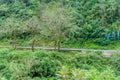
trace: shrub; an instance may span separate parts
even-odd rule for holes
[[[74,55],[75,52],[70,54],[69,52],[66,53],[69,53],[64,55],[59,52],[51,51],[47,51],[41,50],[33,52],[29,51],[12,51],[8,49],[3,49],[1,50],[0,51],[0,79],[11,80],[17,80],[18,78],[21,80],[82,80],[80,79],[89,80],[104,80],[102,79],[109,80],[120,80],[120,58],[120,54],[113,55],[109,58],[107,58],[103,57],[100,53],[76,53],[78,54]],[[61,66],[63,65],[68,65],[66,66]],[[58,71],[58,75],[57,73]],[[57,78],[59,79],[56,79]]]
[[[119,78],[120,76],[117,77],[113,74],[115,73],[110,69],[105,70],[102,72],[97,71],[99,70],[94,69],[88,70],[84,70],[75,68],[71,68],[67,66],[63,66],[60,71],[59,70],[57,76],[58,80],[119,80]]]
[[[29,51],[8,51],[7,53],[7,50],[4,50],[0,52],[0,61],[3,63],[0,63],[0,73],[1,71],[0,75],[4,76],[6,79],[11,80],[9,79],[13,80],[17,80],[18,78],[22,80],[26,80],[27,79],[32,80],[32,78],[36,78],[37,77],[41,78],[41,77],[46,77],[46,79],[45,78],[42,78],[42,79],[46,80],[50,77],[54,77],[59,68],[62,64],[63,62],[64,64],[64,57],[60,54],[58,53],[60,52],[48,51],[44,51],[42,50],[33,52],[33,53]],[[50,78],[50,80],[54,80],[51,78]],[[2,55],[3,54],[5,55]]]
[[[4,58],[4,56],[5,56],[11,51],[8,49],[1,49],[0,52],[0,58]]]
[[[81,69],[90,69],[95,68],[99,70],[104,70],[106,68],[107,64],[107,59],[102,56],[101,54],[93,53],[88,53],[82,54],[84,53],[79,53],[75,55],[75,56],[70,59],[70,63],[68,63],[72,65],[70,66],[73,66],[74,68],[74,66]]]
[[[105,38],[97,38],[93,40],[93,42],[103,46],[106,45],[108,45],[110,42],[109,41],[104,39]]]
[[[59,61],[63,59],[62,58],[60,54],[58,53],[55,54],[55,52],[51,52],[41,51],[37,51],[39,52],[35,52],[34,56],[35,54],[35,61],[36,59],[35,63],[31,68],[31,74],[30,72],[31,77],[40,77],[38,76],[43,77],[50,77],[55,76],[56,72],[59,68],[61,65],[61,61]]]
[[[116,74],[119,75],[120,75],[120,53],[115,53],[117,54],[114,54],[110,57],[109,62],[109,63],[115,71]]]

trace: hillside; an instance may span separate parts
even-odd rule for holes
[[[0,0],[0,80],[120,80],[120,0]]]
[[[59,0],[61,1],[55,0],[6,0],[1,0],[0,3],[0,32],[0,40],[2,40],[2,44],[3,43],[10,45],[9,43],[12,41],[13,45],[23,45],[30,46],[28,45],[44,46],[42,45],[49,46],[57,46],[68,47],[87,48],[108,49],[120,49],[119,45],[120,43],[120,14],[120,1],[118,0],[105,0],[107,1],[101,0],[102,1],[96,0],[97,1],[92,0],[86,1],[82,0],[75,0],[77,1],[69,0]]]

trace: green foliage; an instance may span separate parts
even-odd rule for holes
[[[108,41],[113,40],[111,41],[116,40],[120,40],[120,31],[116,30],[113,30],[106,35],[106,40],[110,40]]]
[[[64,58],[60,53],[51,51],[51,52],[42,51],[41,49],[41,51],[37,51],[33,53],[34,52],[26,51],[14,51],[6,49],[4,49],[0,51],[0,57],[1,55],[0,60],[1,64],[0,65],[0,73],[1,71],[0,75],[2,79],[2,76],[6,78],[8,80],[14,80],[19,79],[23,80],[26,79],[30,79],[35,78],[35,80],[36,80],[36,77],[43,79],[50,78],[51,80],[55,77],[55,75],[59,68],[64,62]],[[41,77],[46,77],[44,78]],[[51,78],[52,76],[53,78]]]
[[[104,72],[99,72],[98,70],[94,69],[88,70],[84,70],[75,68],[71,68],[66,66],[63,66],[60,71],[59,70],[57,76],[58,74],[58,80],[117,80],[120,78],[115,76],[113,71],[109,69],[102,71]]]
[[[3,4],[0,6],[1,7],[2,13],[1,12],[0,17],[5,17],[3,18],[10,17],[12,15],[13,15],[18,18],[25,18],[26,20],[27,16],[31,16],[35,14],[35,9],[37,6],[39,1],[37,0],[16,0],[18,1],[14,0],[9,0],[11,1],[7,0],[5,1],[0,2]]]
[[[19,39],[22,39],[21,36],[26,36],[30,38],[32,37],[31,42],[32,40],[34,44],[35,39],[39,37],[40,37],[44,40],[41,41],[45,41],[51,43],[50,46],[56,45],[61,46],[60,44],[62,43],[67,43],[65,42],[64,41],[64,39],[69,39],[70,41],[66,42],[68,43],[67,45],[68,47],[74,44],[78,45],[75,47],[79,47],[82,43],[84,44],[86,40],[89,40],[94,39],[93,43],[104,46],[105,45],[112,44],[107,41],[120,40],[120,28],[119,24],[120,18],[119,20],[120,14],[120,2],[117,0],[91,0],[87,1],[81,0],[74,0],[76,1],[70,0],[4,0],[6,1],[2,0],[0,2],[0,39],[8,38],[9,39],[7,31],[9,31],[9,35],[13,33],[13,31],[19,32],[21,33],[17,34],[17,38],[20,37]],[[33,38],[33,34],[31,33],[30,28],[35,31],[34,35],[38,35]],[[23,34],[25,33],[30,33],[29,35]],[[77,40],[73,42],[72,44],[72,40]],[[93,44],[93,48],[96,47]],[[82,41],[78,39],[83,39]],[[18,31],[18,27],[20,28]],[[39,27],[39,29],[37,28],[35,27]],[[13,37],[13,36],[14,35],[10,36]]]
[[[63,6],[62,5],[64,4],[60,3],[50,2],[50,3],[46,5],[44,10],[42,10],[42,15],[41,13],[40,20],[41,20],[43,25],[42,28],[42,34],[46,36],[43,37],[48,37],[46,38],[52,42],[54,42],[55,48],[58,48],[59,51],[60,49],[61,44],[60,46],[61,43],[61,40],[65,38],[66,36],[66,34],[69,30],[71,26],[69,26],[68,20],[66,16],[67,16],[67,9]]]
[[[119,68],[119,54],[109,57],[111,58],[107,58],[103,57],[100,53],[89,53],[91,52],[85,53],[78,53],[77,51],[75,56],[74,54],[75,52],[72,53],[68,52],[63,52],[49,51],[39,50],[34,52],[25,50],[21,51],[22,50],[14,51],[11,49],[1,49],[0,52],[0,74],[0,79],[11,80],[15,80],[19,79],[24,80],[79,80],[84,78],[86,80],[104,80],[102,79],[109,80],[119,80],[120,77],[119,76],[120,73]],[[67,66],[64,66],[65,65]]]
[[[107,65],[106,66],[107,62],[107,58],[106,60],[100,53],[90,53],[88,52],[83,55],[83,53],[76,54],[75,56],[70,59],[70,62],[73,67],[75,66],[76,67],[81,69],[85,69],[89,70],[90,69],[95,68],[101,71],[105,69]]]
[[[120,49],[120,11],[120,0],[0,0],[0,40],[1,40],[0,44],[6,46],[12,43],[15,49],[17,45],[22,45],[26,46],[31,45],[34,50],[34,45],[40,46],[46,44],[49,46],[57,46],[59,51],[61,46],[64,47],[76,47],[83,48],[106,49]],[[27,51],[14,51],[11,49],[0,49],[0,80],[55,80],[58,71],[58,80],[78,80],[82,79],[87,80],[120,80],[120,56],[119,54],[112,56],[109,58],[105,58],[100,54],[95,52],[95,53],[86,52],[86,54],[81,53],[73,54],[68,57],[69,51],[68,54],[61,55],[60,53],[52,51],[49,52],[45,51],[37,51],[33,52]],[[67,66],[60,67],[63,65],[68,65]]]
[[[55,74],[58,69],[61,65],[61,62],[59,61],[63,60],[63,57],[61,56],[57,53],[52,52],[48,53],[44,51],[40,51],[42,52],[35,52],[36,65],[35,63],[31,68],[31,74],[29,74],[33,77],[40,77],[38,76],[44,77],[48,77],[55,76]]]
[[[112,1],[106,0],[108,1],[104,0],[100,1],[101,0],[91,0],[87,1],[81,0],[83,1],[79,0],[74,1],[70,0],[68,1],[68,5],[72,7],[70,19],[72,22],[73,23],[80,28],[80,30],[78,29],[75,33],[78,31],[78,34],[75,34],[74,37],[77,38],[81,38],[81,37],[85,39],[88,38],[86,39],[93,38],[105,38],[105,34],[106,36],[108,32],[109,31],[107,30],[112,31],[112,30],[117,28],[117,31],[119,31],[118,21],[119,21],[118,17],[120,17],[119,12],[120,14],[119,9],[120,9],[119,5],[120,3],[116,0],[110,0]],[[112,29],[111,28],[112,26]]]
[[[116,53],[118,54],[115,54],[110,57],[109,64],[111,64],[113,68],[114,69],[116,74],[119,75],[120,75],[120,71],[119,73],[120,67],[120,53]]]

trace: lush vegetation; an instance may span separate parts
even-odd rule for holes
[[[35,52],[24,50],[23,51],[19,50],[15,51],[12,49],[3,49],[1,50],[0,51],[0,79],[3,80],[104,80],[119,80],[120,78],[120,54],[117,54],[108,58],[103,57],[100,53],[92,53],[84,54],[79,52],[73,53],[72,54],[68,52],[64,52],[46,51],[40,50]]]
[[[101,49],[120,49],[120,0],[0,0],[0,47],[7,46],[12,46],[12,49],[0,49],[0,80],[120,80],[120,53],[116,54],[106,58],[100,53],[91,52],[87,52],[87,54],[79,52],[71,51],[62,52],[58,51],[53,51],[35,50],[35,46],[39,46],[50,47],[50,48],[55,47],[55,49],[60,50],[61,47],[78,48]],[[31,46],[32,51],[28,50],[18,50],[16,46]]]
[[[33,49],[35,45],[38,46],[57,46],[58,48],[63,47],[72,47],[87,48],[108,49],[120,49],[119,45],[120,43],[120,14],[120,1],[118,0],[91,0],[87,1],[83,0],[74,0],[76,1],[70,0],[0,0],[0,40],[9,46],[9,42],[13,44],[14,48],[16,48],[16,45],[32,46]],[[0,44],[3,45],[5,44]]]

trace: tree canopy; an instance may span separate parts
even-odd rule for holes
[[[67,38],[68,39],[81,39],[86,40],[93,39],[112,40],[120,40],[120,1],[118,0],[75,0],[0,0],[0,28],[2,28],[2,30],[5,30],[5,26],[3,25],[7,25],[10,24],[5,22],[9,19],[11,19],[12,24],[13,23],[15,22],[12,22],[12,18],[17,22],[16,18],[17,19],[22,22],[27,22],[34,17],[36,17],[36,19],[31,22],[34,23],[35,25],[37,20],[38,26],[34,25],[35,27],[40,26],[44,30],[42,27],[46,28],[44,29],[49,29],[49,32],[51,31],[53,33],[48,33],[48,31],[44,33],[44,35],[51,36],[53,37],[51,39],[57,35],[59,29],[57,28],[61,28],[61,33],[63,34],[66,29],[64,29],[68,26],[71,26],[70,30],[64,35],[65,37],[61,39]],[[19,27],[14,25],[13,25],[13,27]],[[18,25],[22,26],[24,25],[20,24]],[[43,35],[43,33],[39,34],[42,35]],[[27,29],[27,24],[26,27]],[[0,31],[3,32],[5,31]]]

